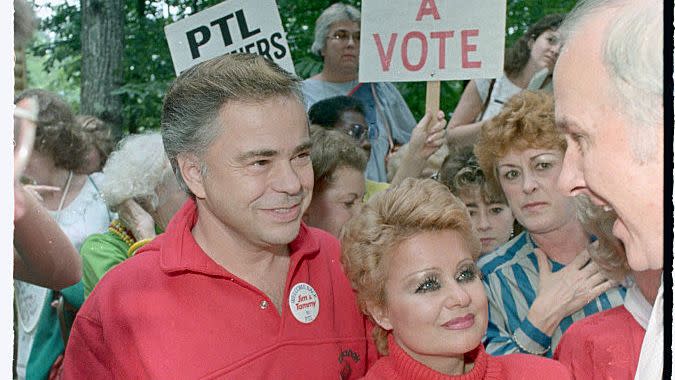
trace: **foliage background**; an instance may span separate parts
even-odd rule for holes
[[[164,35],[164,26],[216,4],[223,0],[125,0],[125,10],[124,84],[119,90],[123,100],[123,131],[132,133],[158,128],[163,94],[175,76],[168,47]],[[29,86],[45,88],[60,93],[72,104],[75,109],[79,109],[80,64],[81,58],[80,38],[81,20],[79,1],[71,0],[64,3],[47,5],[51,10],[51,15],[41,21],[40,32],[27,53]],[[326,0],[277,0],[298,76],[306,78],[321,70],[321,60],[309,51],[313,38],[314,23],[321,11],[336,1]],[[577,0],[507,0],[506,47],[514,42],[529,25],[548,13],[567,12],[574,6]],[[397,86],[417,119],[424,113],[425,82],[398,82]],[[441,108],[447,112],[452,112],[457,104],[465,83],[461,81],[442,82],[441,93]],[[361,0],[343,0],[343,2],[360,8]]]

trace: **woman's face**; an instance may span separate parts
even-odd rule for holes
[[[541,34],[535,39],[531,39],[529,43],[530,51],[530,60],[536,67],[538,69],[548,68],[551,73],[558,57],[561,45],[560,38],[560,34],[558,31],[549,29]]]
[[[416,360],[432,368],[437,368],[450,357],[461,357],[479,345],[487,327],[488,317],[487,301],[478,269],[472,258],[469,246],[461,233],[453,230],[419,233],[403,242],[391,252],[385,284],[385,306],[370,311],[380,326],[386,330],[391,330],[396,343]]]
[[[96,147],[92,145],[89,149],[85,157],[85,166],[81,169],[82,173],[90,174],[96,172],[101,171],[103,166],[105,163],[102,155]]]
[[[349,110],[341,113],[339,118],[334,127],[348,134],[349,134],[356,125],[360,125],[364,130],[361,136],[357,139],[353,136],[349,136],[355,138],[361,148],[365,150],[368,155],[370,155],[371,147],[367,129],[368,124],[365,118],[365,115],[357,111]]]
[[[523,151],[512,150],[503,157],[497,160],[497,172],[500,184],[515,217],[522,226],[530,232],[535,234],[550,232],[563,226],[576,218],[572,200],[561,193],[557,188],[556,183],[561,170],[563,154],[559,150],[551,149],[527,149]]]
[[[324,60],[324,65],[332,70],[343,72],[358,73],[360,37],[360,25],[352,21],[339,21],[334,23],[330,26],[324,48],[321,53]]]
[[[320,192],[314,194],[305,216],[305,220],[308,225],[325,230],[338,238],[344,224],[360,209],[361,203],[365,193],[365,178],[363,172],[353,168],[347,167],[341,167],[334,172],[332,184],[330,184]]]
[[[508,204],[496,202],[490,203],[485,200],[481,192],[480,186],[467,186],[458,191],[458,196],[466,206],[481,243],[481,255],[487,254],[508,241],[513,230],[514,217]]]

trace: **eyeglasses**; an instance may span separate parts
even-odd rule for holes
[[[349,129],[345,130],[346,133],[358,141],[360,141],[367,136],[369,140],[374,140],[378,138],[379,134],[377,128],[371,128],[370,126],[366,126],[359,124],[353,124]]]
[[[336,40],[334,41],[341,42],[348,42],[351,37],[356,44],[356,42],[360,42],[360,31],[350,32],[349,31],[340,29],[335,32],[330,36],[326,37],[329,39]]]

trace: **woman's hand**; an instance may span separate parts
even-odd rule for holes
[[[133,234],[137,241],[154,238],[156,236],[155,229],[155,223],[151,215],[146,211],[133,199],[129,199],[118,205],[118,213],[120,219],[124,224]]]
[[[569,265],[557,272],[553,273],[548,258],[544,252],[539,249],[535,249],[535,253],[539,266],[539,281],[538,294],[528,314],[528,318],[532,324],[551,337],[561,320],[579,310],[603,293],[616,285],[614,281],[608,279],[597,264],[590,260],[588,249],[581,252]]]
[[[396,185],[406,178],[411,177],[415,178],[421,175],[429,157],[439,149],[445,143],[445,128],[446,124],[443,111],[439,111],[436,115],[435,120],[432,122],[432,115],[428,113],[420,120],[412,132],[411,138],[405,151],[398,154],[404,154],[401,158],[399,167],[391,182],[392,185]]]

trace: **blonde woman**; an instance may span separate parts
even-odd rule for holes
[[[372,333],[379,352],[383,355],[367,373],[366,379],[520,379],[527,378],[570,379],[569,372],[560,363],[536,356],[519,354],[497,357],[486,354],[481,341],[488,325],[488,304],[475,260],[479,253],[479,243],[474,235],[468,213],[462,202],[452,195],[448,188],[430,179],[421,180],[409,178],[397,186],[378,194],[364,206],[362,213],[346,224],[344,233],[342,259],[347,275],[356,291],[360,308],[377,324]]]

